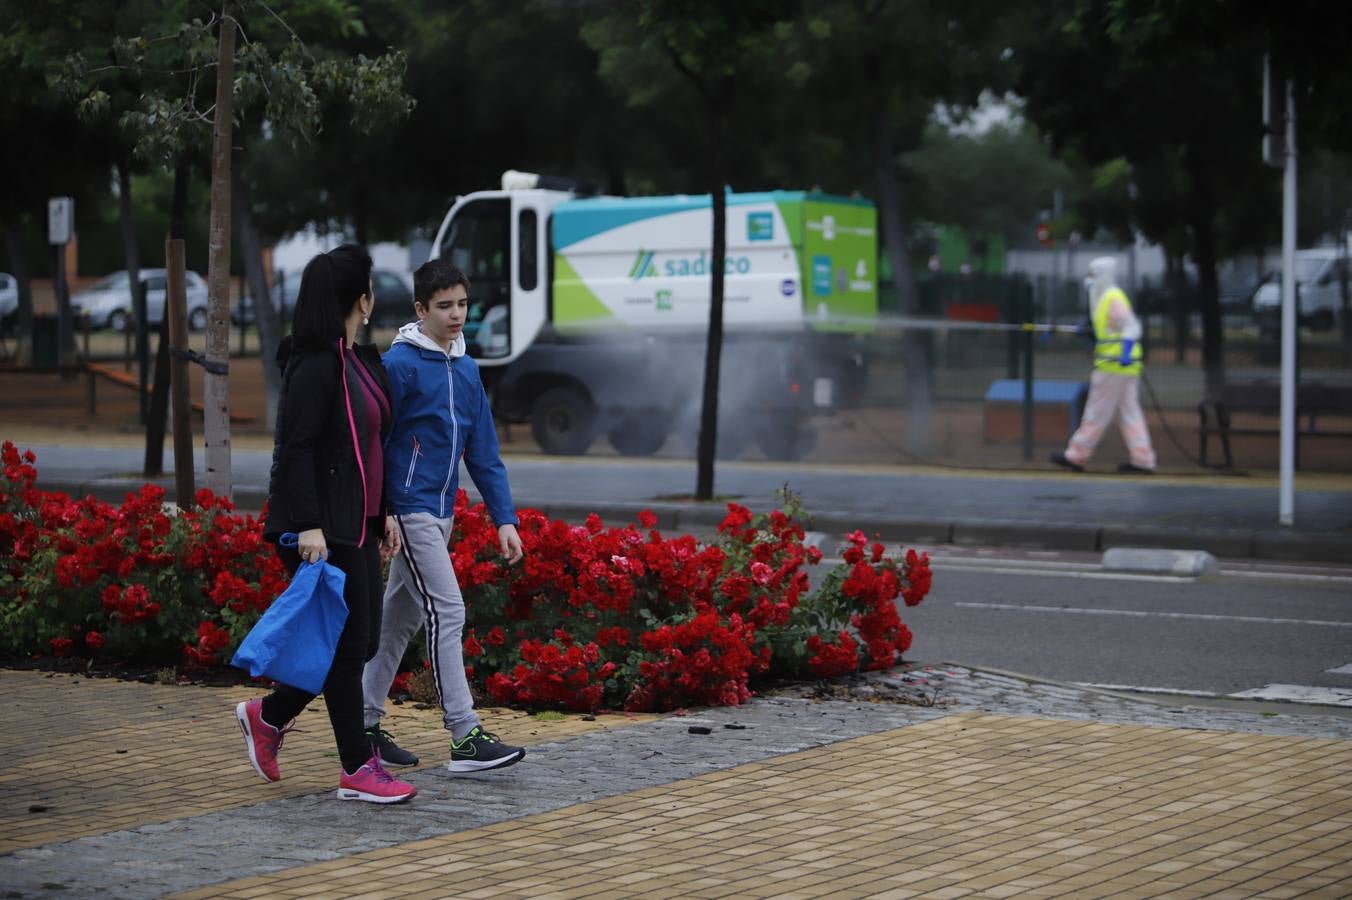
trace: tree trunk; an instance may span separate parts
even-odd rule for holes
[[[1341,315],[1340,315],[1342,339],[1345,349],[1352,349],[1352,293],[1349,289],[1350,264],[1348,254],[1348,234],[1345,228],[1338,228],[1338,256],[1339,260],[1338,273]]]
[[[1188,154],[1190,189],[1190,215],[1193,238],[1194,259],[1198,269],[1198,295],[1202,324],[1202,359],[1205,377],[1205,388],[1208,399],[1219,400],[1223,392],[1225,377],[1222,322],[1218,286],[1213,203],[1203,164],[1196,153]]]
[[[218,371],[205,371],[203,395],[206,468],[206,487],[219,496],[230,496],[232,491],[230,432],[227,373],[229,346],[231,149],[235,34],[236,26],[231,3],[226,2],[222,11],[213,130],[211,193],[208,258],[208,313],[206,355],[208,365]]]
[[[266,396],[266,420],[269,431],[275,427],[276,408],[281,386],[281,373],[276,363],[276,352],[281,339],[281,319],[268,288],[261,241],[252,219],[248,186],[241,173],[242,166],[237,164],[232,170],[233,192],[233,213],[254,312],[255,325],[258,330]]]
[[[132,314],[132,326],[135,330],[135,341],[138,377],[138,419],[143,426],[146,422],[147,411],[148,363],[148,318],[145,292],[142,287],[139,275],[139,251],[132,206],[132,191],[130,159],[124,155],[116,164],[119,192],[119,230],[123,246],[125,265],[129,277],[130,307]]]
[[[356,242],[369,250],[369,204],[365,191],[359,187],[355,192],[353,206],[353,231]]]
[[[7,218],[3,223],[4,235],[12,273],[15,280],[18,296],[15,330],[15,361],[22,365],[32,362],[33,308],[31,278],[26,263],[22,241],[22,231],[14,220]]]
[[[880,112],[875,121],[875,164],[878,182],[880,214],[886,250],[892,267],[899,312],[904,316],[919,315],[919,303],[906,240],[906,218],[896,170],[896,154],[892,145],[891,130],[886,114]],[[922,454],[928,451],[931,404],[931,386],[928,336],[914,329],[906,331],[904,342],[907,372],[907,414],[905,426],[905,445],[909,452]]]
[[[1165,251],[1166,268],[1165,273],[1165,283],[1168,314],[1174,333],[1175,363],[1184,363],[1186,356],[1186,350],[1189,339],[1188,312],[1185,296],[1187,291],[1182,255],[1178,252],[1166,246]]]
[[[723,143],[726,135],[725,110],[726,90],[714,94],[710,181],[712,218],[711,281],[711,300],[706,347],[700,430],[697,451],[697,470],[696,499],[707,501],[713,499],[715,458],[717,443],[718,405],[723,335],[726,240],[726,205]]]
[[[166,304],[159,328],[152,387],[146,426],[146,445],[144,471],[146,478],[163,474],[163,448],[166,431],[171,383],[169,315],[169,297],[166,285]],[[185,157],[180,157],[175,168],[170,220],[169,239],[183,239],[186,231],[186,213],[189,181],[191,168]],[[180,497],[180,503],[187,501]],[[166,269],[168,256],[166,252]]]
[[[192,166],[186,154],[179,158],[176,164],[172,200],[169,234],[170,239],[186,240],[187,215],[190,181],[192,174]]]

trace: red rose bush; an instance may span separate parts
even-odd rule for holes
[[[0,653],[13,657],[39,655],[104,657],[139,664],[163,665],[178,662],[205,668],[221,666],[255,621],[286,585],[289,577],[272,547],[262,540],[260,520],[235,512],[230,501],[201,489],[192,511],[166,511],[163,489],[149,483],[116,506],[89,497],[77,501],[62,493],[35,489],[35,457],[6,441],[0,453]]]
[[[640,512],[637,524],[607,528],[595,513],[575,526],[528,509],[520,511],[524,561],[509,567],[500,556],[496,529],[482,504],[471,506],[462,490],[456,498],[452,560],[465,597],[468,615],[463,644],[467,671],[476,688],[496,703],[530,708],[664,710],[690,705],[737,705],[750,698],[757,683],[784,677],[826,677],[894,666],[913,640],[898,612],[898,600],[910,607],[922,601],[932,583],[927,555],[909,551],[898,561],[858,531],[848,535],[842,561],[813,585],[808,571],[822,562],[821,551],[805,544],[804,514],[795,496],[784,492],[784,508],[758,515],[734,503],[708,543],[687,535],[664,538],[651,511]],[[261,539],[261,520],[235,512],[229,501],[201,491],[191,512],[165,512],[162,489],[149,484],[118,506],[35,489],[35,458],[5,442],[0,496],[0,651],[9,655],[83,656],[204,668],[224,666],[252,624],[286,585],[287,575],[272,547]]]

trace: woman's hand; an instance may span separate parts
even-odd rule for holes
[[[302,560],[313,563],[327,559],[329,553],[323,531],[319,528],[299,532],[297,550]]]
[[[515,525],[506,524],[498,527],[498,532],[501,552],[509,564],[515,564],[523,558],[524,552],[520,537]]]
[[[380,548],[380,554],[383,562],[387,562],[398,554],[401,546],[399,529],[394,516],[386,516],[384,535]]]

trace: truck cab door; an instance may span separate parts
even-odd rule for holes
[[[505,357],[511,354],[511,280],[513,261],[511,200],[505,196],[470,200],[456,211],[437,254],[449,260],[466,274],[471,284],[469,317],[464,329],[469,354],[479,360]]]

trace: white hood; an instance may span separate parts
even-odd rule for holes
[[[1092,260],[1089,265],[1089,275],[1084,281],[1089,293],[1091,311],[1105,292],[1116,286],[1116,260],[1112,257],[1100,257]]]
[[[405,343],[410,343],[420,348],[443,353],[452,359],[466,354],[466,344],[463,333],[457,335],[448,352],[432,339],[421,331],[421,321],[414,321],[406,324],[400,328],[392,344]]]

